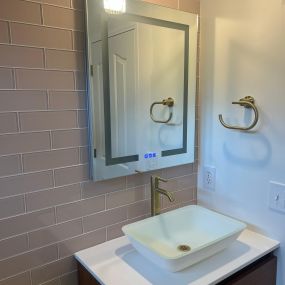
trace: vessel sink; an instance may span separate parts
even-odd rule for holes
[[[135,249],[142,255],[154,263],[162,268],[172,272],[180,271],[213,255],[226,248],[235,240],[246,227],[244,223],[207,209],[196,205],[191,205],[185,207],[152,217],[127,225],[123,226],[122,230],[128,238]]]

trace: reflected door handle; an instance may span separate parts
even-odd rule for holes
[[[172,110],[170,110],[168,119],[164,120],[159,120],[154,117],[153,113],[153,109],[155,105],[162,105],[170,107],[173,107],[174,103],[174,99],[170,97],[161,101],[157,101],[152,103],[150,109],[150,116],[153,122],[158,123],[168,123],[172,118],[173,114]]]

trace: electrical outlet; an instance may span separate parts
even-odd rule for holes
[[[209,189],[213,191],[215,190],[216,174],[216,169],[213,167],[204,167],[204,177],[203,175],[204,181],[204,188]]]
[[[270,182],[270,188],[269,203],[269,207],[272,209],[283,212],[285,213],[285,185],[280,183],[274,182]]]

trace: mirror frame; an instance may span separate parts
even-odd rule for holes
[[[112,157],[110,99],[109,73],[108,36],[108,17],[126,17],[131,21],[136,21],[142,23],[146,23],[155,25],[184,31],[185,44],[184,57],[184,80],[183,103],[183,139],[181,148],[162,151],[161,156],[164,157],[173,155],[184,154],[189,150],[189,141],[191,141],[194,149],[195,123],[195,108],[196,86],[197,47],[198,29],[198,15],[177,10],[173,13],[173,9],[137,0],[126,0],[126,12],[122,15],[113,16],[104,12],[101,13],[102,58],[103,83],[105,140],[105,150],[106,166],[110,166],[122,163],[134,162],[139,160],[139,155],[134,155],[119,157]],[[94,105],[92,93],[91,72],[90,68],[87,68],[88,117],[89,119],[88,123],[90,146],[89,150],[90,164],[90,177],[94,177],[94,169],[93,161],[95,154],[93,147],[93,139],[95,134],[93,132],[93,107]],[[90,58],[90,49],[88,22],[87,0],[85,0],[86,10],[86,25],[87,37],[86,41],[88,58],[87,61],[87,67],[92,62]],[[194,162],[194,151],[190,161],[181,163],[182,164]],[[188,131],[189,128],[194,130],[190,135]],[[104,11],[103,6],[103,0],[101,9]],[[191,44],[193,41],[195,45]]]

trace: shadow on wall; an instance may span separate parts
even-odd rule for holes
[[[265,136],[260,133],[254,133],[254,137],[252,133],[246,134],[241,135],[240,133],[237,134],[230,131],[227,137],[227,141],[223,145],[223,151],[226,158],[234,164],[242,165],[246,165],[248,167],[260,168],[268,165],[271,159],[272,153],[271,145],[269,141]],[[240,150],[237,152],[236,150]],[[258,149],[258,151],[254,150]]]

